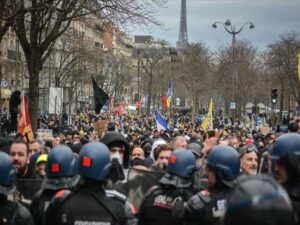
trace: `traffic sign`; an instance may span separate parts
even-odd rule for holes
[[[263,123],[264,122],[262,117],[257,117],[256,120],[257,125],[262,125]]]
[[[236,102],[230,102],[230,109],[236,109]]]

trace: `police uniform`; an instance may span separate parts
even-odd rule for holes
[[[190,151],[180,149],[174,151],[170,157],[166,169],[167,173],[159,180],[159,185],[155,186],[150,189],[141,205],[139,213],[138,212],[139,225],[174,225],[189,224],[188,221],[184,221],[183,212],[184,214],[184,208],[183,206],[187,200],[191,198],[195,193],[193,186],[192,180],[194,173],[196,170],[196,159]]]
[[[57,191],[64,189],[71,189],[76,185],[78,181],[77,170],[77,166],[76,159],[73,154],[72,150],[67,146],[55,146],[48,155],[48,159],[46,165],[46,177],[45,177],[42,185],[42,189],[37,192],[34,197],[32,201],[30,206],[30,210],[32,214],[36,224],[44,224],[44,215],[49,205],[51,200],[54,196]]]
[[[177,202],[181,202],[183,203],[189,199],[193,194],[192,190],[185,189],[169,188],[165,188],[161,186],[157,186],[149,195],[147,195],[142,203],[138,216],[139,220],[139,225],[170,225],[183,224],[183,220],[174,218],[174,207]]]
[[[52,224],[60,225],[64,224],[69,225],[125,225],[126,221],[125,212],[123,204],[116,200],[106,196],[104,190],[97,186],[88,184],[84,184],[78,191],[74,192],[66,190],[62,190],[57,192],[46,213],[45,225],[54,225]]]
[[[51,200],[55,194],[57,192],[53,190],[41,190],[37,192],[33,199],[29,208],[32,215],[36,224],[44,224],[44,215],[49,205]]]
[[[287,175],[287,179],[282,185],[286,190],[292,202],[294,208],[296,225],[300,225],[300,135],[297,133],[289,133],[281,136],[275,141],[273,145],[269,150],[271,156],[274,162],[278,162],[279,164],[285,168]]]
[[[294,225],[294,214],[292,204],[286,192],[281,185],[269,176],[258,174],[260,175],[253,175],[245,176],[239,180],[236,186],[228,199],[228,203],[226,213],[223,221],[223,225],[264,225],[268,224],[277,225]]]
[[[289,182],[283,185],[283,186],[287,192],[292,202],[294,208],[296,224],[299,225],[300,225],[300,178],[296,179],[294,179],[293,182]]]
[[[78,174],[82,176],[76,191],[64,190],[59,191],[52,200],[45,214],[45,224],[54,225],[67,224],[74,225],[123,225],[127,224],[124,206],[121,202],[113,198],[110,198],[106,196],[103,186],[109,180],[110,162],[110,157],[108,148],[103,144],[99,142],[95,142],[84,145],[79,154],[78,163]]]
[[[7,197],[3,195],[0,195],[0,224],[3,225],[7,224],[10,225],[33,225],[35,224],[30,213],[27,208],[26,208],[18,203],[10,202],[12,201],[7,200]]]
[[[213,171],[214,173],[215,179],[214,183],[209,175],[208,177],[209,189],[200,192],[190,198],[185,206],[185,218],[193,222],[188,224],[214,225],[218,225],[222,224],[222,219],[225,214],[227,206],[227,201],[230,193],[232,189],[236,183],[236,179],[238,178],[240,169],[240,162],[238,154],[235,149],[229,146],[222,146],[218,145],[212,148],[205,159],[205,166],[207,167],[204,171]]]
[[[195,195],[187,202],[186,209],[187,214],[186,215],[186,220],[191,221],[189,224],[201,224],[217,225],[221,224],[221,221],[225,213],[227,205],[227,201],[230,191],[231,190],[221,189],[220,190],[216,190],[209,192],[208,190],[204,190],[200,192]]]

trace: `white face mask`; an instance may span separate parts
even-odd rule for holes
[[[121,164],[122,166],[123,162],[121,155],[120,156],[119,152],[115,152],[117,153],[113,153],[110,157],[111,161],[114,159],[117,159],[120,164]]]

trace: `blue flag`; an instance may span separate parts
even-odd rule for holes
[[[167,100],[167,107],[170,108],[171,104],[171,100],[173,95],[172,84],[172,80],[170,80],[168,85]]]
[[[166,130],[168,127],[168,126],[166,122],[158,111],[155,112],[156,118],[156,123],[157,129],[158,131],[162,130]]]

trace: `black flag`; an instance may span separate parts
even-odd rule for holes
[[[18,91],[15,91],[11,94],[9,103],[9,107],[11,118],[11,131],[9,132],[16,132],[17,130],[17,120],[19,112],[20,98],[21,92],[17,90]]]
[[[93,87],[94,95],[94,99],[95,111],[97,114],[100,113],[101,110],[103,106],[109,97],[108,96],[97,84],[93,77],[92,76]]]

